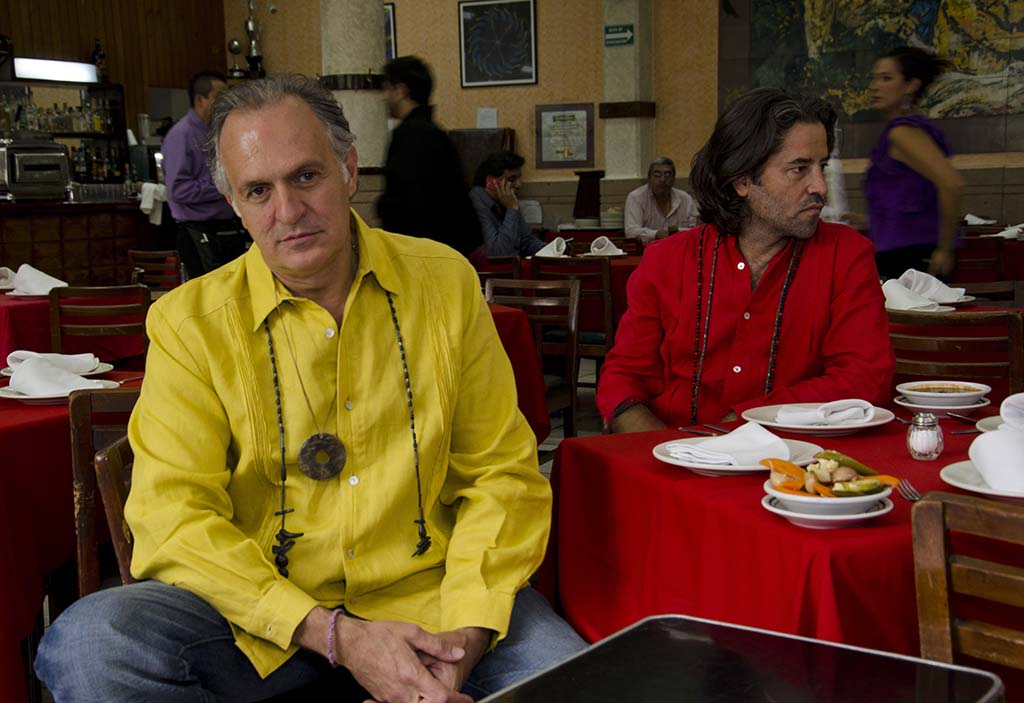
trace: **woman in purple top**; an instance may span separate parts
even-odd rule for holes
[[[898,277],[908,268],[922,269],[926,263],[929,274],[948,278],[955,265],[954,247],[960,219],[960,198],[964,183],[949,159],[950,151],[940,130],[932,121],[915,110],[915,106],[932,81],[948,66],[948,62],[920,49],[901,46],[882,56],[873,66],[870,85],[872,107],[883,112],[889,121],[870,157],[871,164],[865,178],[865,193],[868,204],[870,234],[876,248],[876,262],[882,278]]]

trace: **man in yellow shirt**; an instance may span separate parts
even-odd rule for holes
[[[469,262],[443,244],[370,230],[348,206],[357,183],[357,156],[340,105],[311,79],[286,76],[244,83],[218,98],[210,125],[213,176],[253,236],[255,245],[245,256],[164,296],[150,309],[147,377],[128,431],[137,460],[125,516],[136,539],[132,569],[140,584],[100,592],[75,604],[47,631],[36,670],[58,700],[259,700],[310,684],[340,665],[361,689],[352,700],[460,702],[488,694],[580,650],[585,644],[526,583],[543,558],[550,522],[550,488],[538,471],[534,436],[517,408],[513,375]]]

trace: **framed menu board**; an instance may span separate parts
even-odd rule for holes
[[[594,112],[592,103],[538,105],[535,109],[535,120],[537,168],[591,168],[594,164]]]

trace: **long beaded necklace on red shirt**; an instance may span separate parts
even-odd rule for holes
[[[713,295],[716,277],[719,248],[724,235],[718,232],[714,245],[706,309],[706,313],[702,316],[703,281],[704,275],[704,243],[707,224],[701,229],[698,247],[697,292],[694,352],[694,366],[691,393],[691,415],[690,424],[696,425],[698,421],[699,392],[703,369],[704,360],[708,345]],[[785,305],[789,291],[802,255],[802,242],[796,240],[792,249],[781,293],[771,339],[768,366],[765,383],[765,395],[772,393],[778,346]]]

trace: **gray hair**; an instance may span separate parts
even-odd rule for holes
[[[211,174],[219,192],[228,195],[230,188],[220,157],[219,142],[225,121],[230,114],[237,111],[252,111],[281,102],[291,96],[306,103],[323,124],[336,156],[342,166],[342,173],[347,175],[344,164],[355,137],[349,130],[349,124],[341,106],[330,92],[313,79],[299,74],[284,74],[258,80],[246,81],[220,93],[215,100],[212,109],[208,140],[206,146]]]
[[[649,180],[655,167],[663,165],[671,167],[674,176],[676,172],[676,167],[674,161],[668,157],[661,156],[655,159],[649,165],[647,176]]]

